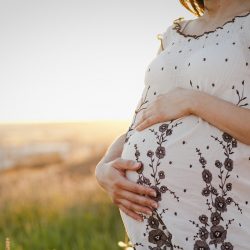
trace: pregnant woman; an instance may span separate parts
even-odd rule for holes
[[[199,17],[195,20],[176,19],[164,32],[161,47],[157,55],[149,64],[145,73],[145,85],[139,102],[135,110],[132,122],[127,132],[116,139],[96,168],[96,176],[98,181],[119,208],[127,233],[135,249],[165,250],[169,249],[230,250],[250,250],[250,244],[250,0],[181,0],[184,6]]]

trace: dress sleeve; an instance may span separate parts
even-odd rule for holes
[[[246,59],[250,67],[250,12],[245,18],[244,23],[242,25],[241,29],[243,29],[243,41],[244,39],[242,46],[243,46],[244,54],[246,57]]]
[[[248,108],[250,109],[250,12],[245,18],[245,19],[241,27],[242,31],[243,42],[241,43],[243,51],[243,56],[244,54],[245,58],[244,66],[247,66],[247,77],[242,81],[244,94],[246,99],[244,104],[243,107]]]
[[[246,58],[246,60],[245,64],[248,66],[249,84],[250,85],[250,12],[249,12],[245,19],[243,24],[241,28],[243,29],[243,31],[244,43],[242,44],[243,48],[243,52]],[[249,94],[250,92],[250,86],[249,87]]]
[[[249,47],[250,45],[250,12],[249,12],[246,17],[244,22],[243,29],[244,27],[244,31]]]
[[[162,33],[162,39],[163,49],[165,50],[168,46],[171,40],[172,32],[173,24],[172,24],[168,26],[166,30]]]
[[[173,20],[172,23],[173,24],[170,24],[162,34],[162,43],[164,51],[167,48],[171,42],[174,35],[174,30],[176,27],[176,25],[180,25],[180,22],[184,21],[184,25],[186,21],[184,17],[180,17],[178,18]]]

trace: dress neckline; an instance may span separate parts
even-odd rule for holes
[[[236,15],[230,19],[220,26],[219,26],[213,30],[208,31],[204,31],[202,34],[198,35],[185,34],[181,31],[182,27],[180,23],[181,20],[185,19],[184,17],[180,17],[180,18],[174,20],[174,24],[172,28],[174,30],[180,35],[186,38],[190,37],[196,39],[210,33],[214,33],[215,32],[219,29],[224,29],[227,24],[234,23],[237,18],[242,18],[247,16],[250,15],[250,10],[239,15]],[[187,20],[187,22],[190,21],[192,20]]]

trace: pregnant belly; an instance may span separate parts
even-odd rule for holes
[[[175,206],[179,203],[180,197],[180,192],[183,193],[182,186],[177,183],[183,183],[177,180],[184,174],[182,172],[188,163],[182,163],[177,161],[183,157],[182,147],[186,146],[187,141],[187,137],[191,136],[198,128],[201,124],[201,118],[191,115],[169,122],[164,122],[155,124],[141,131],[133,131],[128,140],[124,145],[123,151],[121,157],[125,159],[135,160],[142,163],[142,168],[137,171],[127,171],[126,175],[129,180],[136,182],[142,185],[149,186],[156,190],[157,196],[155,199],[159,203],[159,207],[154,213],[149,220],[146,217],[143,223],[136,221],[120,211],[123,222],[129,237],[136,249],[159,249],[154,247],[165,244],[161,246],[169,247],[163,249],[173,249],[172,238],[172,228],[169,232],[165,223],[164,214],[166,209],[176,214]],[[165,239],[156,243],[155,238],[158,236]],[[147,231],[150,227],[150,223],[155,221],[158,226],[151,225],[151,230]],[[174,226],[174,222],[169,217],[167,220]],[[173,166],[175,169],[173,172]]]
[[[185,138],[191,134],[200,126],[201,118],[193,115],[189,115],[169,122],[163,122],[155,124],[143,130],[139,131],[133,130],[133,132],[130,136],[128,141],[124,144],[123,151],[121,157],[125,159],[135,160],[143,164],[143,172],[144,176],[151,176],[156,174],[156,172],[159,168],[160,163],[165,161],[170,157],[165,157],[168,153],[168,148],[180,143],[185,144],[186,143]],[[138,181],[138,173],[131,171],[127,171],[127,178],[134,181]],[[168,164],[171,164],[171,160],[169,160]],[[138,172],[142,172],[141,168]],[[166,161],[164,164],[166,165]]]
[[[127,171],[126,175],[129,180],[155,189],[157,193],[155,200],[159,202],[159,207],[154,211],[152,216],[143,215],[144,221],[140,223],[128,216],[120,210],[121,216],[126,230],[130,239],[137,250],[148,249],[200,249],[193,246],[199,247],[202,242],[199,238],[199,230],[203,225],[202,218],[210,218],[215,211],[221,211],[224,215],[221,230],[227,228],[226,221],[237,217],[237,224],[232,225],[226,234],[237,235],[238,224],[250,227],[250,218],[246,216],[239,217],[244,209],[246,214],[250,214],[250,208],[245,207],[244,202],[250,199],[248,193],[241,190],[249,190],[250,184],[246,179],[250,177],[246,166],[250,167],[249,146],[244,145],[220,130],[196,116],[191,115],[169,122],[157,123],[141,131],[133,131],[124,146],[121,158],[142,162],[143,167],[137,171]],[[214,228],[209,231],[209,236],[213,241]],[[236,249],[246,249],[235,241]],[[217,249],[215,245],[211,245],[210,250]],[[247,238],[247,232],[240,232]],[[230,239],[234,239],[232,235]]]

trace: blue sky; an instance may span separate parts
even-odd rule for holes
[[[1,44],[0,49],[0,85],[0,122],[15,121],[46,121],[108,119],[130,119],[143,88],[144,74],[147,66],[156,54],[160,44],[159,40],[156,39],[156,35],[166,30],[173,20],[181,16],[187,19],[196,18],[177,1],[171,0],[149,0],[145,1],[139,0],[105,0],[39,0],[11,0],[5,1],[1,0],[0,17]]]

